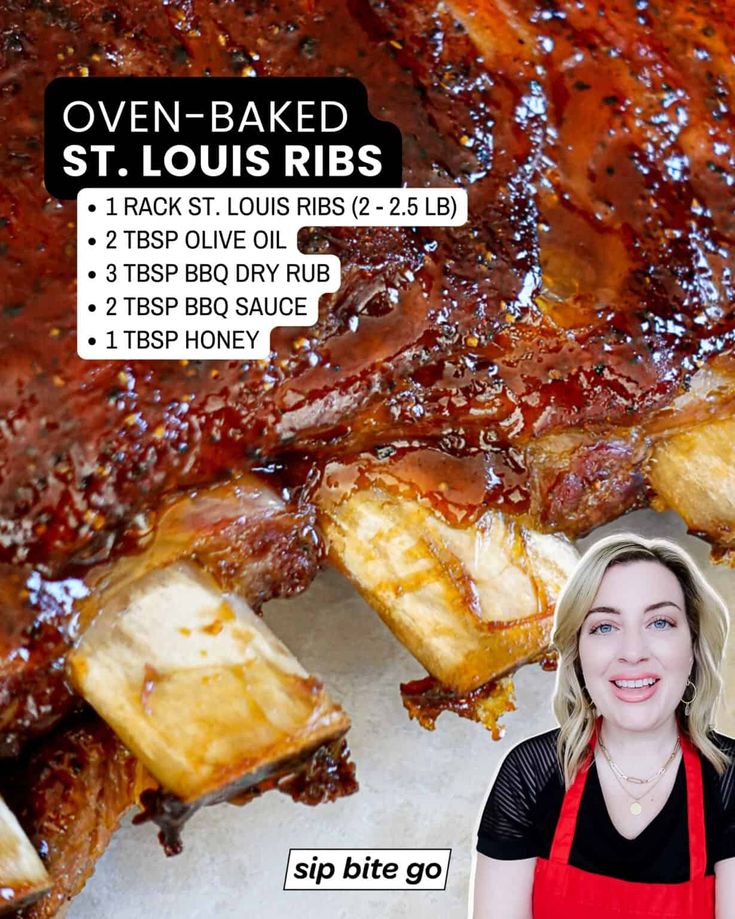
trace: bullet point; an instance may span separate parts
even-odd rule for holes
[[[96,309],[96,305],[94,304],[90,304],[88,307],[89,312],[95,312]]]
[[[90,279],[94,279],[96,276],[96,272],[94,271],[89,271],[88,276]]]
[[[93,238],[89,238],[88,243],[89,241],[89,245],[95,245],[96,243],[96,239],[92,237]]]
[[[91,212],[95,212],[96,210],[96,205],[92,204],[91,203],[88,207],[88,210]]]
[[[88,343],[92,346],[96,344],[96,339],[93,337],[88,339]]]

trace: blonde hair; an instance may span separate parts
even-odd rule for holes
[[[557,751],[566,786],[570,785],[587,758],[588,746],[595,727],[596,717],[593,704],[584,685],[579,657],[579,633],[606,571],[611,566],[640,560],[655,561],[665,566],[677,577],[684,594],[687,620],[692,634],[694,661],[691,678],[697,688],[687,715],[683,701],[676,709],[681,728],[706,759],[721,773],[730,761],[710,737],[715,708],[722,690],[722,682],[719,671],[728,630],[728,613],[725,604],[703,577],[692,558],[679,545],[664,539],[644,539],[629,532],[605,538],[597,542],[584,554],[558,598],[552,640],[560,658],[553,707],[560,729]]]

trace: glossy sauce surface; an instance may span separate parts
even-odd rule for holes
[[[486,452],[520,446],[542,434],[565,429],[642,424],[683,390],[698,367],[732,345],[733,129],[733,11],[728,4],[529,3],[495,6],[467,1],[418,7],[394,2],[261,3],[75,4],[34,7],[12,0],[0,12],[3,36],[0,124],[7,142],[0,153],[0,418],[0,558],[60,574],[70,562],[98,561],[136,537],[135,515],[157,505],[164,493],[217,479],[297,448],[317,461],[406,439],[464,457],[474,452],[467,505],[486,477]],[[40,182],[42,91],[55,75],[204,75],[356,75],[367,84],[372,113],[400,125],[404,140],[404,180],[410,185],[463,184],[469,191],[470,221],[456,229],[305,229],[303,249],[338,254],[344,267],[341,291],[322,299],[322,318],[316,328],[275,332],[271,357],[262,364],[227,362],[82,362],[75,356],[75,204],[47,198]],[[487,504],[512,505],[516,480],[483,495]]]

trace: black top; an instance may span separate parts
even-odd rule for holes
[[[607,812],[595,764],[591,766],[580,805],[576,830],[570,854],[570,864],[586,871],[630,881],[652,883],[677,883],[689,880],[689,852],[685,772],[682,758],[670,797],[654,820],[634,839],[626,839],[614,827]],[[509,752],[502,764],[485,806],[479,828],[477,850],[488,857],[507,860],[537,857],[548,858],[565,791],[556,751],[559,728],[523,741]],[[734,760],[721,776],[701,755],[707,846],[707,874],[713,874],[715,862],[735,856],[735,740],[713,732],[711,740]]]

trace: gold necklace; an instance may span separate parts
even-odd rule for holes
[[[598,737],[599,744],[611,768],[615,774],[625,781],[637,784],[648,784],[661,776],[666,770],[677,753],[679,746],[679,738],[677,737],[673,750],[663,765],[658,771],[648,778],[644,779],[625,775],[614,762],[601,737]]]
[[[627,796],[634,799],[629,805],[630,813],[635,816],[639,816],[643,812],[643,808],[640,802],[644,798],[650,794],[662,778],[663,773],[656,779],[650,787],[645,790],[642,794],[637,796],[632,794],[629,789],[625,787],[618,775],[613,771],[614,777]]]
[[[598,735],[598,742],[612,771],[614,776],[625,793],[634,800],[629,805],[630,814],[638,817],[643,811],[640,801],[652,791],[661,779],[676,755],[679,747],[679,740],[678,736],[672,752],[662,767],[650,778],[645,780],[625,776],[612,759],[600,737]],[[639,796],[634,795],[623,783],[622,779],[640,784],[654,783],[648,788]]]

